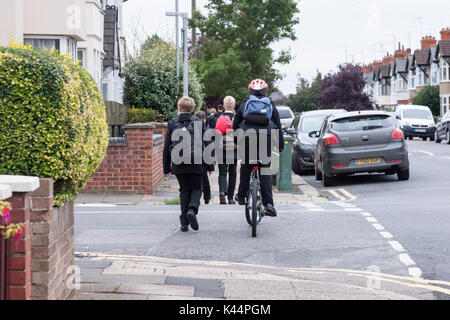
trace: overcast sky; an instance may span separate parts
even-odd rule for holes
[[[393,53],[399,42],[414,50],[420,47],[420,39],[422,35],[432,35],[440,39],[439,31],[444,27],[450,27],[450,1],[446,0],[300,0],[298,5],[300,10],[300,24],[296,27],[297,41],[282,41],[271,46],[277,51],[290,48],[294,58],[289,66],[279,66],[279,70],[285,75],[284,79],[278,83],[278,87],[286,94],[295,93],[297,72],[309,79],[313,78],[317,69],[324,73],[335,70],[339,64],[348,61],[369,63],[375,59],[380,59],[388,52]],[[141,37],[146,34],[151,35],[156,33],[166,39],[174,40],[175,34],[175,19],[171,17],[165,17],[165,12],[175,10],[175,0],[130,0],[124,4],[124,26],[126,35],[129,36],[137,30]],[[191,0],[179,0],[180,11],[191,13]],[[197,7],[200,9],[209,1],[205,0],[197,0]]]

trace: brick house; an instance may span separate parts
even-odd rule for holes
[[[389,53],[380,61],[376,61],[369,65],[363,67],[366,83],[365,92],[370,95],[373,102],[377,105],[385,109],[392,109],[401,104],[407,104],[411,103],[416,95],[426,86],[440,86],[441,112],[441,116],[450,110],[450,28],[441,29],[441,40],[438,41],[434,36],[426,36],[421,39],[421,48],[416,50],[412,53],[411,49],[406,49],[400,45],[392,57]]]
[[[409,92],[408,81],[409,71],[408,56],[412,54],[410,49],[405,50],[404,45],[403,48],[399,42],[398,50],[395,51],[394,56],[394,67],[392,71],[392,76],[391,80],[392,86],[391,105],[396,106],[394,105],[407,104],[409,101]]]
[[[441,38],[436,49],[435,58],[439,62],[440,70],[440,88],[441,110],[441,116],[443,116],[446,112],[450,110],[450,29],[446,28],[441,30]]]

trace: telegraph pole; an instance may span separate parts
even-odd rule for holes
[[[180,15],[183,19],[183,36],[184,34],[183,41],[184,50],[183,59],[183,86],[184,84],[183,94],[184,96],[188,96],[188,44],[187,40],[188,36],[188,17],[187,13],[181,13]]]
[[[178,78],[179,76],[180,62],[180,58],[179,47],[180,49],[179,42],[179,21],[178,17],[179,11],[179,2],[178,0],[174,0],[176,1],[176,17],[175,15],[176,23],[176,65],[176,74]]]
[[[196,48],[197,41],[196,32],[196,27],[193,27],[192,30],[192,44],[193,52],[195,52]],[[196,0],[192,0],[192,18],[195,23],[194,13],[195,15],[196,7]]]

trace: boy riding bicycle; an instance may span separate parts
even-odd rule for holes
[[[271,158],[273,147],[271,134],[275,129],[278,134],[278,140],[274,144],[278,144],[279,152],[282,152],[284,147],[282,129],[279,114],[272,101],[266,97],[268,86],[264,80],[256,79],[249,84],[250,98],[242,103],[237,112],[233,122],[233,127],[235,130],[241,128],[245,133],[252,129],[257,133],[257,156],[259,161],[261,157],[267,158]],[[243,142],[245,143],[245,156],[242,160],[240,174],[240,184],[236,199],[239,205],[245,205],[250,182],[250,177],[254,166],[250,160],[255,160],[253,155],[250,154],[250,141],[247,137]],[[262,202],[267,216],[276,217],[278,213],[274,207],[272,188],[272,174],[265,173],[260,176]],[[266,154],[262,155],[259,147],[262,134],[267,134],[267,149]],[[260,167],[264,169],[269,169],[271,165],[270,160],[269,163],[261,163]]]

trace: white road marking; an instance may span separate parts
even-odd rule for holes
[[[420,268],[416,267],[410,267],[412,268],[408,268],[409,273],[412,277],[417,278],[421,278],[422,274],[422,270]]]
[[[390,245],[394,248],[393,249],[399,252],[403,252],[406,251],[401,244],[397,241],[389,241]]]
[[[430,156],[435,156],[435,154],[424,150],[419,150],[417,151],[425,154],[426,154]]]
[[[380,233],[384,238],[388,239],[392,239],[393,237],[394,236],[390,233],[386,231],[381,232]]]
[[[366,218],[368,222],[374,223],[378,222],[378,220],[372,217],[368,217]]]
[[[367,212],[361,212],[362,215],[366,217],[371,217],[371,214]]]
[[[400,261],[407,266],[414,265],[415,265],[415,263],[408,254],[404,253],[402,254],[400,254],[399,257]]]
[[[345,211],[354,212],[361,212],[365,210],[358,208],[357,208],[344,208]]]
[[[118,205],[114,204],[92,203],[90,204],[76,204],[73,206],[78,207],[115,207]]]
[[[384,230],[385,228],[380,224],[375,224],[377,223],[371,225],[373,226],[373,227],[378,230]]]
[[[308,211],[325,211],[325,209],[321,208],[307,208]]]

